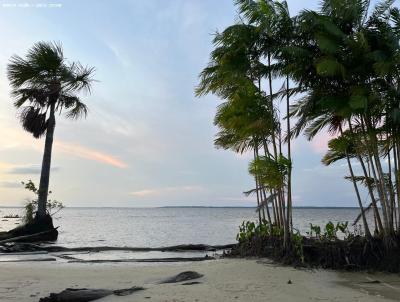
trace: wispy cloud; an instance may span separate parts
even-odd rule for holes
[[[13,181],[0,181],[0,187],[3,188],[22,188],[22,186],[21,182]]]
[[[31,165],[19,165],[13,166],[5,173],[12,174],[16,174],[20,175],[27,174],[29,175],[40,174],[41,170],[41,166],[39,165],[33,164]],[[59,170],[59,168],[60,167],[55,166],[51,167],[51,172],[55,172]]]
[[[127,168],[128,166],[126,163],[109,154],[96,150],[92,149],[76,144],[67,143],[59,141],[54,143],[58,150],[63,153],[68,154],[73,156],[95,161],[106,164],[116,167],[121,168]]]
[[[193,185],[188,185],[186,186],[177,186],[167,187],[152,189],[145,189],[131,192],[128,194],[133,196],[140,197],[158,196],[170,193],[175,193],[194,192],[198,192],[206,190],[201,186]]]

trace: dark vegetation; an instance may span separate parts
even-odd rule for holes
[[[230,257],[247,257],[251,256],[262,257],[268,257],[289,264],[306,267],[317,267],[334,269],[357,270],[374,270],[391,272],[396,273],[400,272],[400,237],[393,237],[393,245],[389,250],[383,238],[376,237],[368,239],[358,230],[350,232],[347,223],[337,223],[336,225],[330,222],[322,229],[320,226],[310,224],[310,230],[305,237],[298,232],[291,236],[291,249],[287,250],[283,248],[283,239],[281,231],[273,227],[270,233],[271,227],[265,222],[258,226],[253,222],[243,223],[237,236],[238,245],[234,246],[228,255]]]
[[[251,152],[253,159],[249,165],[249,173],[254,177],[255,187],[244,194],[257,196],[259,222],[244,226],[252,235],[240,239],[236,254],[273,256],[286,261],[315,264],[325,267],[374,268],[399,272],[400,195],[400,11],[393,0],[380,1],[374,8],[367,0],[322,0],[318,11],[304,10],[295,16],[291,16],[286,1],[258,0],[236,0],[240,21],[215,34],[214,45],[209,64],[200,75],[200,82],[196,91],[199,96],[212,93],[224,101],[219,105],[214,121],[219,130],[215,140],[216,147],[231,150],[238,153]],[[293,228],[292,213],[292,163],[291,140],[303,133],[310,141],[321,132],[327,132],[333,136],[329,143],[329,149],[322,161],[326,166],[343,160],[350,174],[343,177],[351,182],[354,189],[356,203],[360,211],[359,219],[364,233],[341,239],[328,236],[304,237]],[[328,225],[325,232],[333,232],[337,226]],[[374,217],[372,224],[367,221],[367,212]],[[367,202],[363,203],[365,193]]]
[[[4,215],[3,218],[8,219],[15,219],[22,218],[17,214],[6,214],[8,215]]]

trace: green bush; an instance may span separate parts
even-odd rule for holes
[[[24,208],[24,214],[23,219],[25,223],[28,223],[32,221],[37,210],[38,200],[38,189],[31,179],[26,182],[21,182],[25,189],[35,194],[36,198],[31,200],[28,200]],[[53,200],[49,199],[46,204],[47,209],[47,213],[52,216],[57,213],[64,208],[64,206],[61,201]],[[52,194],[52,191],[49,191],[49,195]]]

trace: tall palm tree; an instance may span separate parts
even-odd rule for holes
[[[295,43],[283,50],[289,73],[307,95],[293,107],[292,115],[298,117],[294,132],[297,136],[303,129],[310,139],[327,125],[332,130],[338,130],[342,126],[347,128],[356,139],[357,151],[354,158],[358,160],[364,174],[364,179],[374,179],[366,182],[380,234],[386,237],[393,236],[396,220],[396,198],[399,203],[398,186],[398,149],[399,99],[398,89],[400,81],[399,69],[400,39],[398,28],[400,18],[399,10],[392,7],[394,1],[388,0],[378,3],[374,9],[370,10],[370,1],[352,0],[334,1],[326,0],[322,2],[321,11],[304,11],[299,15]],[[376,201],[379,201],[382,209],[382,225]],[[393,183],[391,158],[394,159],[394,188]],[[351,160],[346,156],[351,174]],[[355,178],[351,177],[357,194]],[[359,202],[362,213],[364,207]],[[388,164],[383,163],[388,158]]]
[[[24,129],[30,133],[37,139],[46,134],[38,196],[37,218],[43,218],[47,215],[46,206],[48,193],[54,132],[56,123],[56,113],[63,113],[67,118],[76,119],[82,116],[87,117],[87,107],[76,94],[83,91],[90,93],[94,68],[82,66],[79,62],[66,62],[61,44],[53,42],[37,42],[28,52],[25,58],[15,55],[11,57],[7,72],[11,87],[15,107],[20,110],[20,120]]]

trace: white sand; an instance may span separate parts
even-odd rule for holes
[[[68,287],[106,288],[115,289],[131,287],[135,285],[144,286],[146,290],[124,297],[109,296],[98,301],[162,301],[166,302],[213,301],[221,302],[226,301],[299,301],[336,301],[340,302],[351,301],[387,301],[400,297],[400,279],[398,275],[369,274],[365,273],[339,273],[331,271],[317,270],[301,270],[272,264],[267,261],[226,259],[199,263],[165,264],[140,265],[136,264],[73,264],[54,262],[0,263],[0,301],[38,301],[40,297],[46,296],[51,292],[58,292]],[[187,270],[194,270],[205,275],[202,279],[198,279],[203,283],[194,285],[168,284],[159,285],[156,281]],[[372,280],[381,280],[380,284],[371,284],[365,283]],[[287,284],[290,278],[293,284]]]

